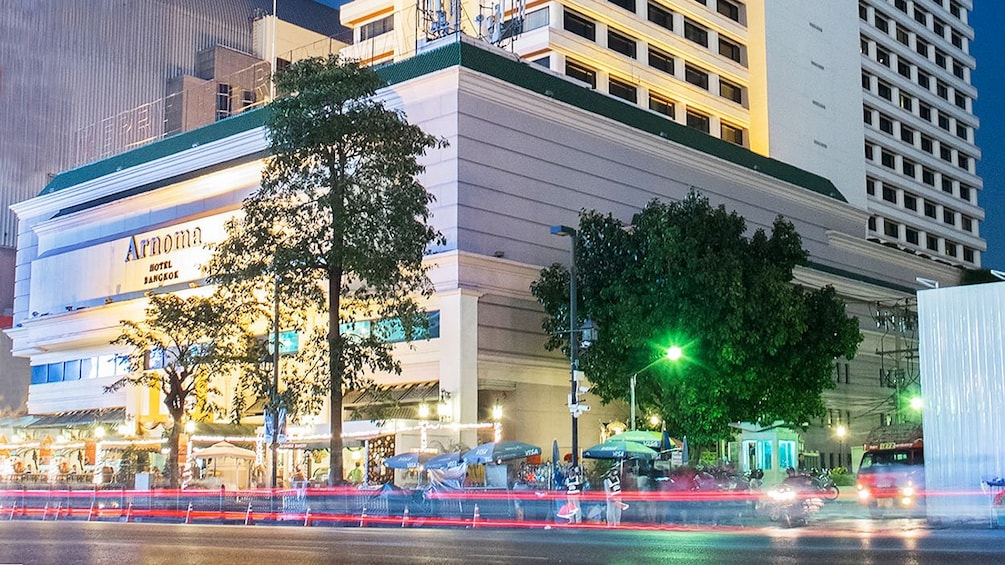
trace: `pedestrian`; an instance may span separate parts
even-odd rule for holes
[[[582,470],[578,465],[574,465],[569,470],[566,478],[568,517],[570,523],[581,523],[582,515],[580,504],[580,496],[582,488]]]
[[[356,461],[354,469],[350,471],[349,475],[349,479],[352,484],[358,485],[363,483],[364,473],[360,461]]]
[[[622,510],[628,507],[621,502],[621,495],[622,491],[620,473],[617,465],[610,468],[604,479],[604,487],[606,498],[606,518],[608,527],[618,527],[621,522]]]

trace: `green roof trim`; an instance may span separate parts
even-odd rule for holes
[[[863,275],[843,269],[822,264],[811,260],[807,266],[814,270],[838,276],[901,292],[911,295],[915,295],[918,291],[918,289]]]
[[[223,139],[264,125],[269,112],[267,106],[249,110],[205,126],[160,140],[59,174],[41,191],[40,196],[57,192],[66,188],[122,170],[160,159],[188,149]]]
[[[455,66],[461,66],[625,124],[629,126],[689,147],[840,201],[847,202],[830,180],[780,161],[759,155],[747,149],[711,136],[639,107],[610,97],[538,69],[531,64],[516,61],[463,41],[456,41],[404,60],[375,68],[379,76],[392,85]],[[167,138],[136,149],[59,174],[43,190],[40,195],[48,194],[127,168],[149,162],[203,144],[218,140],[265,124],[268,113],[268,107],[247,111],[204,127]]]

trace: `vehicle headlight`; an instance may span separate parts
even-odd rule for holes
[[[909,485],[907,485],[901,489],[901,493],[903,497],[909,498],[913,496],[915,491],[914,490],[913,486]]]
[[[796,495],[795,491],[789,490],[773,490],[769,492],[769,497],[776,500],[783,501],[789,501],[794,499]]]
[[[869,490],[860,486],[859,485],[858,496],[859,498],[863,500],[867,499],[871,497],[871,494]]]

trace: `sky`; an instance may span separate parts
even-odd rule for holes
[[[978,201],[985,209],[986,219],[980,226],[982,236],[987,240],[988,250],[982,257],[982,268],[1005,270],[1005,137],[1005,59],[1002,55],[1005,47],[1005,38],[1002,34],[1005,27],[1005,3],[1000,0],[974,0],[974,9],[969,18],[969,22],[975,31],[975,37],[970,50],[978,65],[971,78],[978,91],[978,97],[974,105],[975,113],[980,120],[980,126],[976,133],[976,142],[983,154],[977,165],[977,174],[983,178],[984,186]]]
[[[978,203],[985,209],[986,219],[980,226],[981,234],[987,241],[988,249],[982,256],[982,268],[1005,271],[1005,55],[1005,38],[1002,34],[1005,29],[1005,0],[974,0],[974,9],[969,15],[969,22],[975,31],[975,38],[971,45],[970,51],[977,61],[977,67],[972,76],[972,81],[978,91],[978,97],[974,104],[974,110],[980,121],[980,126],[976,133],[976,142],[983,155],[977,164],[977,172],[984,182],[984,190],[979,195]],[[321,3],[336,6],[344,3],[348,0],[315,0]]]

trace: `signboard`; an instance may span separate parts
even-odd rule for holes
[[[265,442],[269,444],[273,443],[275,418],[273,409],[266,408],[264,414]],[[277,443],[284,443],[286,440],[286,425],[287,413],[285,408],[279,408],[279,433]]]

